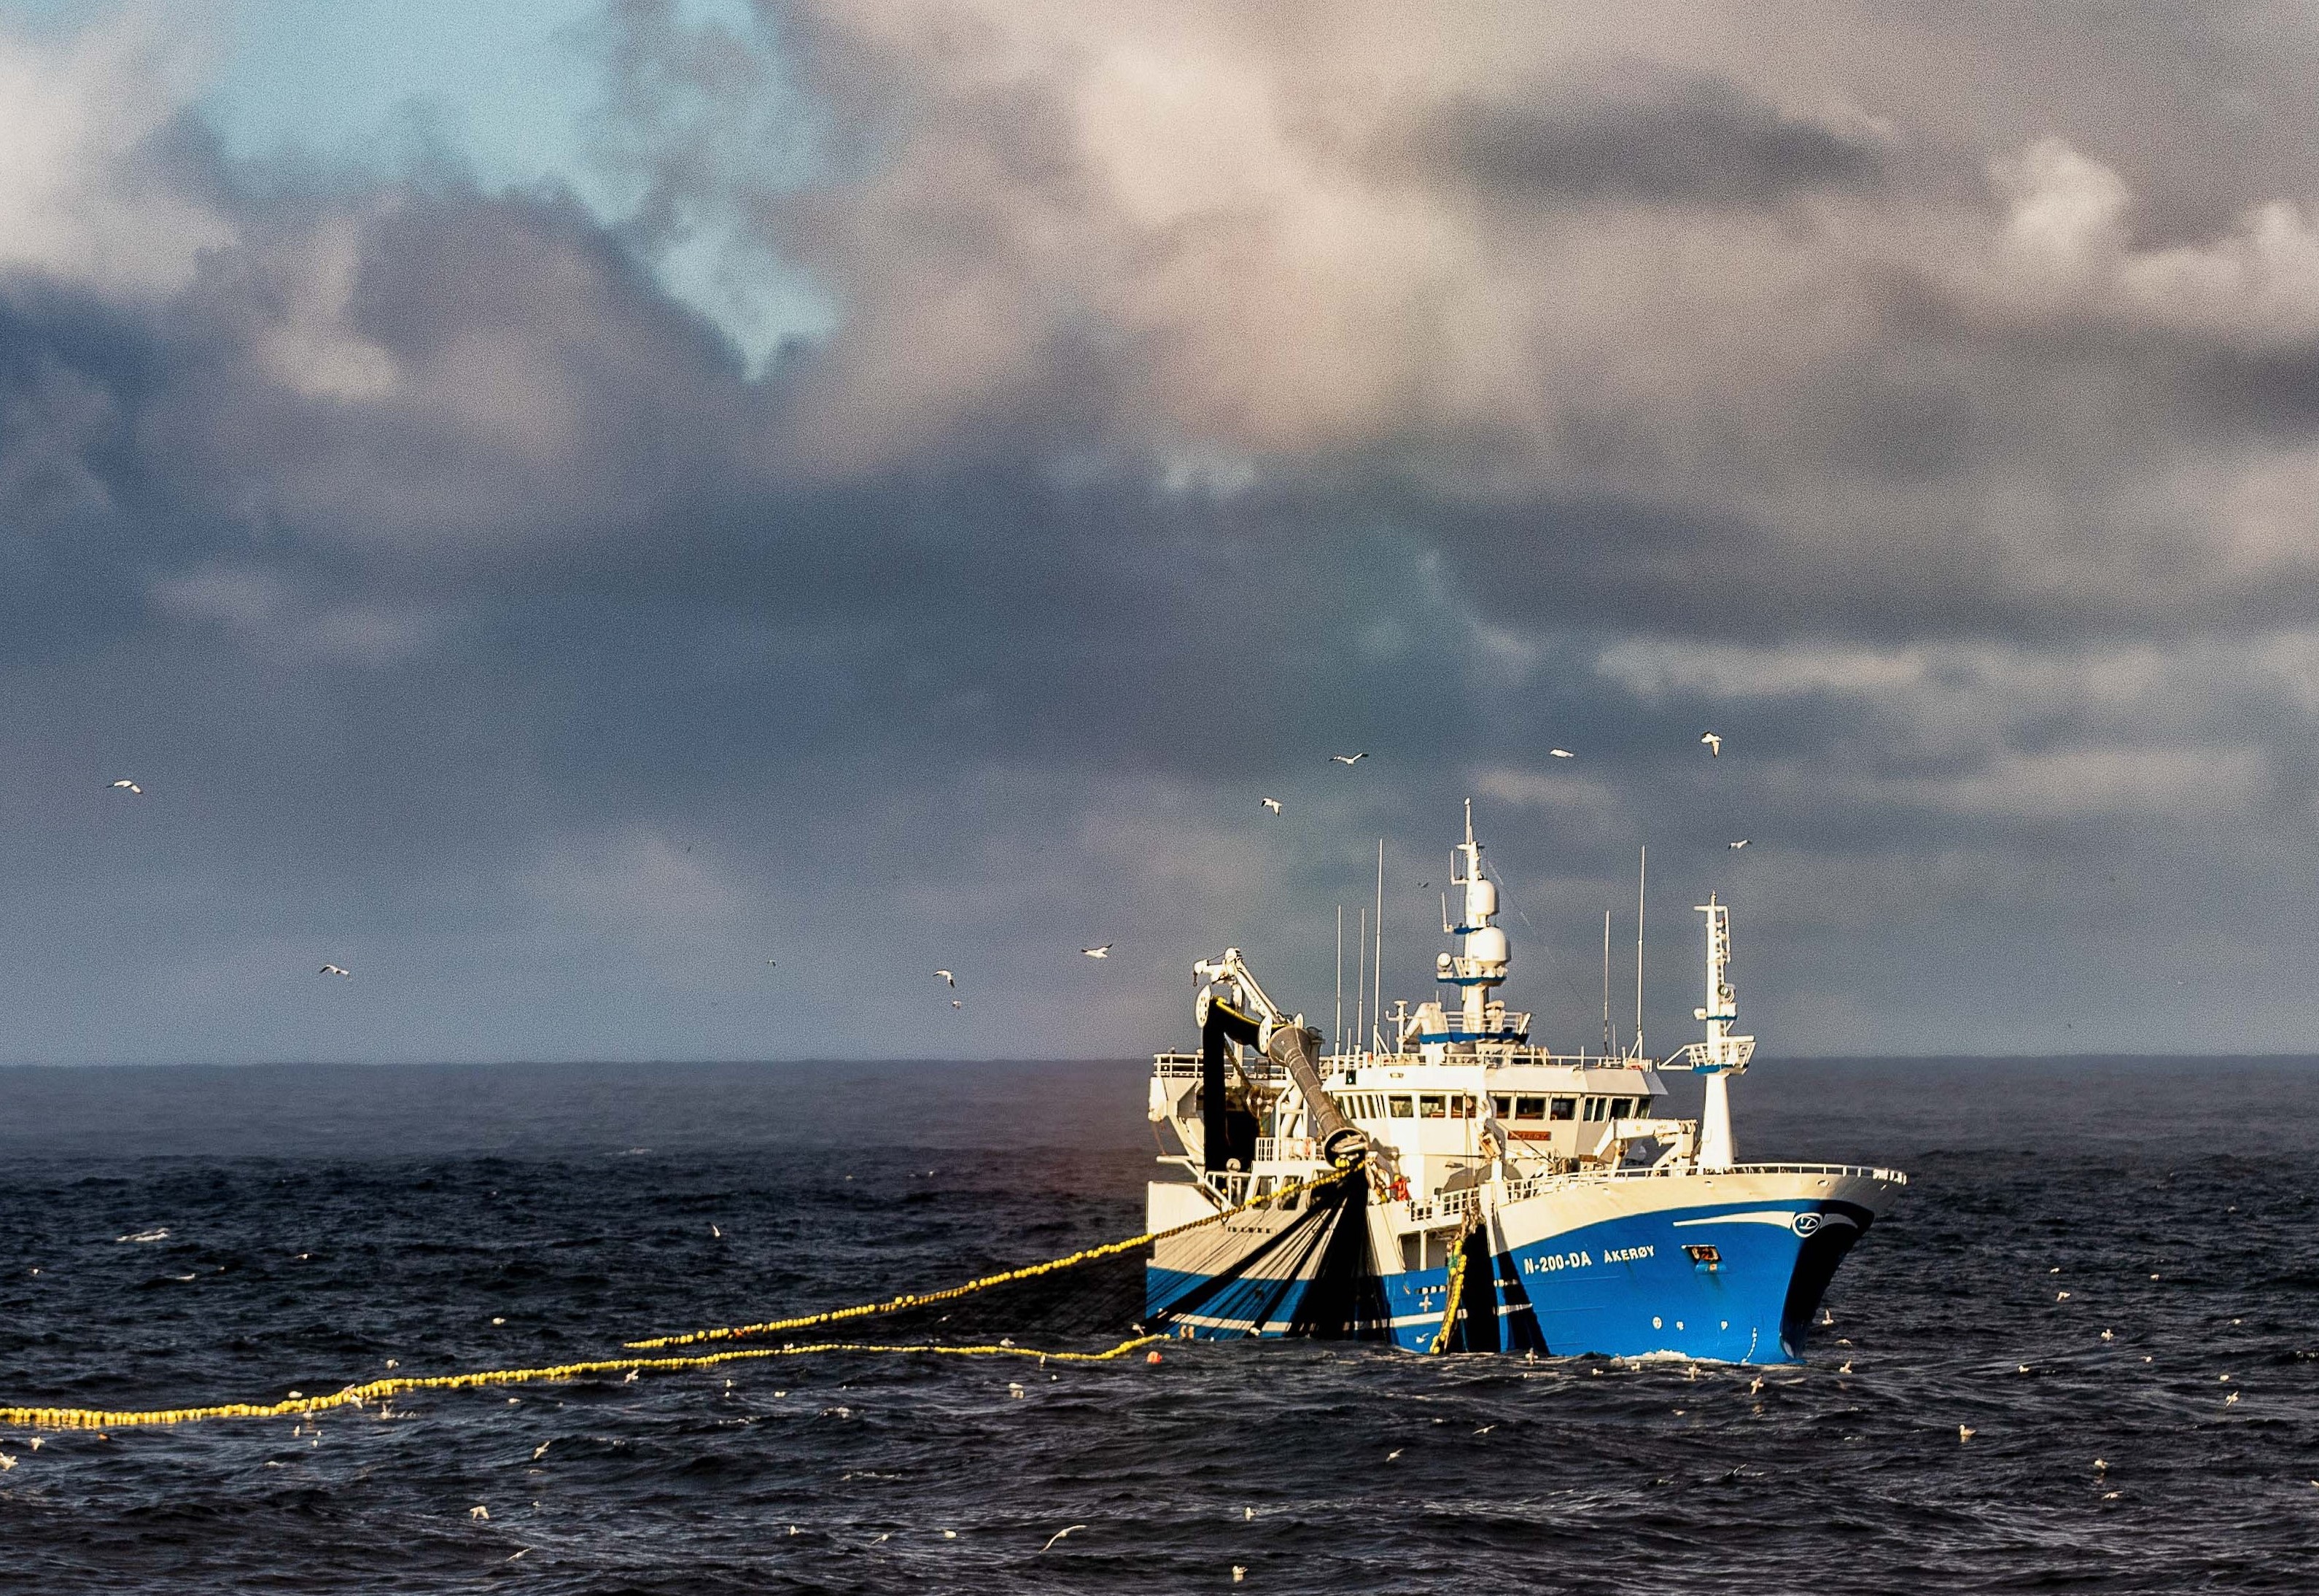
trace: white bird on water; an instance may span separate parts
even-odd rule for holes
[[[1082,954],[1087,957],[1098,960],[1106,959],[1114,944],[1105,943],[1099,946],[1081,949]]]
[[[1548,750],[1549,756],[1559,759],[1570,759],[1575,757],[1574,752],[1559,747],[1553,747]]]
[[[1975,1429],[1961,1424],[1958,1426],[1960,1443],[1968,1442],[1977,1433]]]
[[[1283,807],[1281,801],[1270,797],[1265,797],[1260,799],[1261,806],[1277,816],[1282,812]]]
[[[1065,1528],[1056,1532],[1042,1548],[1042,1552],[1051,1549],[1053,1546],[1070,1534],[1087,1528],[1085,1524],[1075,1524]]]
[[[1348,755],[1331,755],[1331,761],[1349,767],[1368,757],[1368,753],[1365,751]]]
[[[946,969],[938,969],[934,972],[936,977],[944,980],[951,987],[955,988],[956,983],[953,973]]]
[[[344,968],[331,963],[327,963],[317,972],[324,976],[336,976],[350,978],[350,971]]]
[[[142,795],[142,787],[131,779],[123,778],[113,781],[108,784],[109,789],[123,790],[131,794]]]
[[[1710,731],[1703,734],[1700,742],[1710,748],[1711,757],[1719,758],[1719,752],[1722,740],[1719,735]]]
[[[955,1010],[962,1010],[962,1000],[953,999],[951,1002],[951,1006]]]

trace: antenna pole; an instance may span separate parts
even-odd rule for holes
[[[1378,843],[1376,889],[1375,945],[1370,971],[1373,987],[1371,1011],[1373,1023],[1382,1029],[1381,972],[1383,924],[1382,908],[1382,879],[1385,857],[1385,840],[1381,837]]]
[[[1638,918],[1636,982],[1636,1014],[1634,1036],[1634,1049],[1638,1059],[1642,1056],[1644,1042],[1644,912],[1647,850],[1644,844],[1638,857]]]
[[[1606,1059],[1614,1050],[1614,1045],[1611,1008],[1610,965],[1611,954],[1611,911],[1606,908],[1603,920],[1602,955],[1602,1035]]]
[[[1366,976],[1366,960],[1367,950],[1367,906],[1362,906],[1359,914],[1359,924],[1357,931],[1356,1018],[1355,1040],[1357,1051],[1360,1050],[1361,1039],[1366,1033],[1365,1017],[1367,986]]]
[[[1340,903],[1336,907],[1335,1005],[1332,1026],[1332,1051],[1341,1052],[1342,1025],[1342,954],[1343,945],[1342,926],[1342,906]]]

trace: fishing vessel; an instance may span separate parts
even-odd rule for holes
[[[1901,1171],[1845,1165],[1737,1162],[1729,1114],[1730,1082],[1748,1069],[1755,1038],[1736,1032],[1729,907],[1710,893],[1704,906],[1704,1037],[1662,1059],[1643,1052],[1639,1008],[1633,1041],[1598,1051],[1559,1052],[1530,1041],[1530,1014],[1510,1010],[1496,993],[1511,971],[1511,947],[1468,801],[1442,921],[1457,949],[1438,955],[1436,996],[1365,1016],[1333,1043],[1271,998],[1238,948],[1194,965],[1200,1049],[1156,1054],[1148,1105],[1166,1176],[1148,1186],[1147,1322],[1191,1339],[1304,1336],[1388,1341],[1403,1348],[1694,1358],[1754,1364],[1800,1362],[1822,1295],[1839,1263],[1907,1184]],[[1700,1118],[1668,1117],[1664,1077],[1682,1071],[1704,1078]]]

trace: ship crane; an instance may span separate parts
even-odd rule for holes
[[[1223,1078],[1223,1041],[1257,1046],[1289,1076],[1304,1104],[1312,1135],[1326,1161],[1341,1169],[1357,1166],[1369,1155],[1368,1138],[1349,1120],[1324,1088],[1319,1070],[1321,1034],[1279,1007],[1264,990],[1237,948],[1228,948],[1219,959],[1196,961],[1193,975],[1203,986],[1194,1011],[1202,1033],[1203,1156],[1211,1175],[1232,1165]]]

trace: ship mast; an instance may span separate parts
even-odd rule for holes
[[[1436,978],[1461,988],[1461,1012],[1457,1030],[1468,1039],[1484,1034],[1492,989],[1504,982],[1511,960],[1506,933],[1490,922],[1499,910],[1498,888],[1484,873],[1481,844],[1475,839],[1470,798],[1465,801],[1465,838],[1457,847],[1451,884],[1464,887],[1465,895],[1459,923],[1448,929],[1462,939],[1458,954],[1440,954]]]
[[[1731,1029],[1737,1017],[1735,990],[1727,978],[1730,949],[1728,909],[1710,893],[1710,903],[1696,908],[1705,915],[1705,1005],[1694,1010],[1694,1016],[1707,1024],[1706,1041],[1685,1050],[1693,1057],[1693,1068],[1706,1076],[1698,1162],[1701,1169],[1719,1170],[1730,1168],[1735,1159],[1727,1087],[1729,1075],[1744,1072],[1754,1048],[1754,1037],[1733,1035]]]

